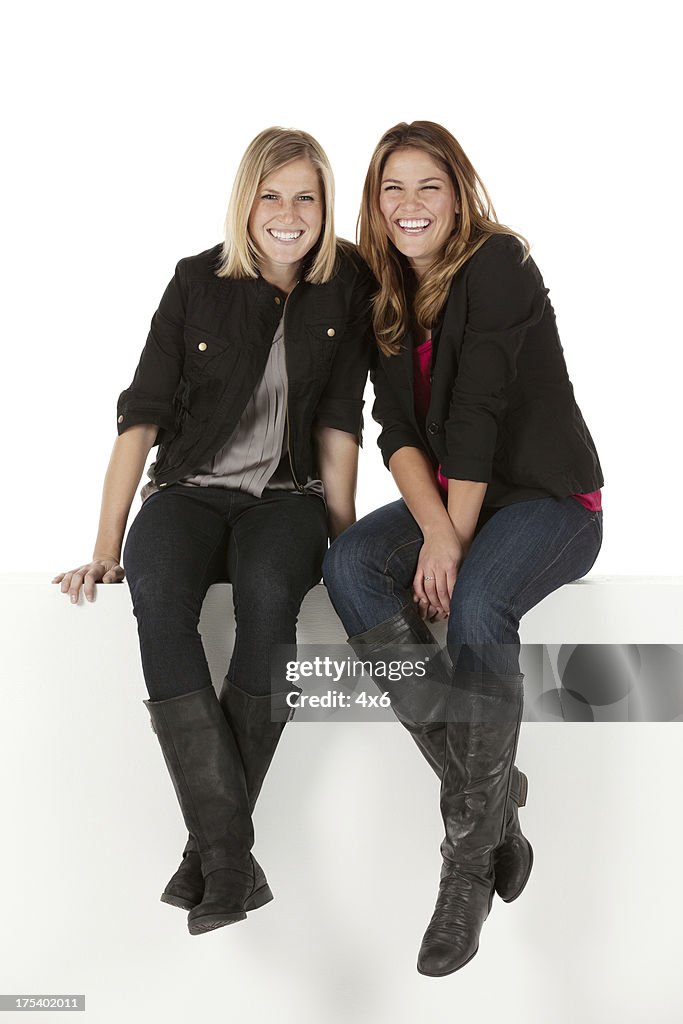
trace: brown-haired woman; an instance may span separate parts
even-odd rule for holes
[[[190,834],[180,867],[165,888],[161,900],[189,911],[188,928],[195,935],[238,921],[273,898],[265,876],[250,851],[254,840],[251,813],[290,711],[286,698],[290,688],[271,663],[272,646],[295,643],[297,615],[304,596],[319,580],[326,543],[352,523],[363,392],[370,360],[369,313],[370,274],[351,246],[336,239],[333,220],[333,178],[327,157],[316,140],[304,132],[274,127],[261,132],[246,149],[235,180],[222,244],[180,261],[155,314],[132,384],[118,397],[118,436],[105,479],[100,524],[92,562],[54,578],[76,603],[82,589],[92,601],[96,582],[119,583],[125,575],[119,561],[130,506],[151,446],[160,445],[123,553],[138,628],[149,711]],[[211,583],[231,581],[237,633],[231,662],[219,698],[213,688],[198,626],[203,600]]]
[[[442,126],[423,120],[394,127],[383,136],[372,157],[365,184],[360,219],[360,249],[380,285],[374,301],[374,324],[378,347],[373,415],[382,425],[379,446],[403,498],[360,520],[333,544],[324,563],[325,582],[354,648],[363,659],[385,656],[392,645],[434,643],[424,619],[448,618],[447,654],[433,660],[425,678],[393,689],[392,704],[441,780],[440,801],[445,828],[442,871],[436,907],[417,960],[420,973],[440,976],[457,970],[474,957],[495,890],[508,903],[520,894],[531,871],[532,849],[520,828],[516,809],[526,801],[526,778],[513,766],[523,705],[518,626],[523,614],[557,588],[588,573],[602,544],[601,470],[595,447],[574,398],[547,289],[522,237],[498,221],[488,195],[458,141]]]

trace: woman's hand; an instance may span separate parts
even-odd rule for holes
[[[81,566],[77,569],[60,574],[53,578],[52,583],[61,583],[61,593],[69,593],[71,603],[78,603],[81,586],[88,601],[94,601],[95,595],[95,586],[96,582],[109,583],[121,583],[124,578],[124,571],[120,564],[113,559],[94,560],[90,563]]]
[[[427,618],[431,621],[448,617],[450,609],[450,601],[460,567],[466,555],[465,546],[452,526],[439,525],[439,527],[425,533],[423,545],[421,549],[413,582],[413,597],[422,618]]]

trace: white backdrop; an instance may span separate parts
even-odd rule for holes
[[[227,3],[124,0],[118,4],[38,1],[15,5],[2,18],[0,73],[4,101],[2,180],[3,383],[0,422],[6,501],[0,545],[0,570],[54,573],[90,557],[95,534],[102,477],[115,435],[115,398],[129,383],[157,303],[178,259],[218,242],[233,176],[246,143],[268,124],[303,127],[320,139],[336,168],[338,233],[353,238],[360,191],[369,157],[382,132],[398,121],[422,118],[443,122],[460,140],[493,197],[499,218],[527,236],[553,301],[575,393],[598,448],[605,474],[605,540],[596,573],[683,574],[683,546],[679,543],[681,330],[678,316],[681,182],[676,34],[670,2],[482,2],[287,4],[263,0],[238,7]],[[361,514],[394,497],[393,483],[381,464],[369,408],[357,503]],[[457,1009],[458,980],[451,979],[430,1002],[435,1020]],[[568,962],[567,989],[553,987],[534,1021],[552,1020],[552,1004],[581,982]],[[649,821],[665,815],[676,798],[676,786],[665,795],[647,792]],[[600,755],[587,748],[582,770],[589,788],[591,763],[601,772]],[[478,964],[483,984],[495,984],[496,965]],[[599,1019],[609,1019],[610,992],[606,989]],[[105,924],[93,938],[93,959],[104,940]],[[531,964],[539,939],[525,935]],[[643,925],[655,934],[660,923],[643,913]],[[642,738],[656,751],[655,725]],[[310,981],[302,964],[301,986]]]
[[[649,3],[431,3],[277,5],[271,0],[245,5],[124,0],[116,6],[67,0],[57,5],[42,1],[15,6],[4,21],[1,72],[6,100],[2,254],[4,377],[0,430],[11,520],[0,539],[0,568],[62,570],[91,556],[103,474],[115,434],[115,398],[129,384],[155,308],[178,259],[218,242],[233,176],[246,143],[266,125],[301,126],[320,138],[336,171],[338,231],[353,238],[360,191],[369,157],[382,132],[398,121],[424,118],[442,122],[458,136],[493,197],[499,218],[528,236],[553,302],[576,396],[596,442],[605,473],[605,537],[598,573],[683,573],[683,546],[678,544],[681,328],[678,316],[681,170],[672,4],[655,0]],[[359,491],[361,514],[394,497],[393,482],[382,466],[371,426],[363,454]]]

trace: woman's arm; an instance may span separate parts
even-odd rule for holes
[[[482,482],[456,479],[449,479],[448,488],[448,515],[455,531],[463,547],[465,556],[473,539],[477,523],[487,488],[487,484]]]
[[[328,516],[328,529],[331,542],[356,521],[355,499],[359,448],[357,437],[353,434],[330,427],[318,426],[314,431],[318,467],[324,487]]]
[[[81,585],[88,601],[94,600],[96,582],[122,582],[124,575],[119,563],[123,538],[132,501],[144,469],[149,452],[155,441],[159,429],[157,425],[147,424],[138,424],[129,428],[116,439],[104,481],[99,524],[92,561],[74,570],[57,575],[51,582],[61,584],[61,592],[69,593],[72,604],[78,602]]]
[[[413,583],[413,596],[423,617],[446,617],[449,613],[450,599],[458,572],[466,552],[465,542],[458,532],[443,502],[431,463],[423,451],[410,445],[399,449],[390,457],[389,466],[403,499],[419,526],[424,538]]]

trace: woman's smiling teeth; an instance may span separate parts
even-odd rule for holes
[[[303,230],[293,231],[283,231],[275,229],[268,229],[268,233],[277,240],[285,242],[297,240],[303,233]]]
[[[410,234],[419,234],[428,228],[431,223],[431,221],[427,219],[405,219],[401,218],[396,222],[403,232]]]

